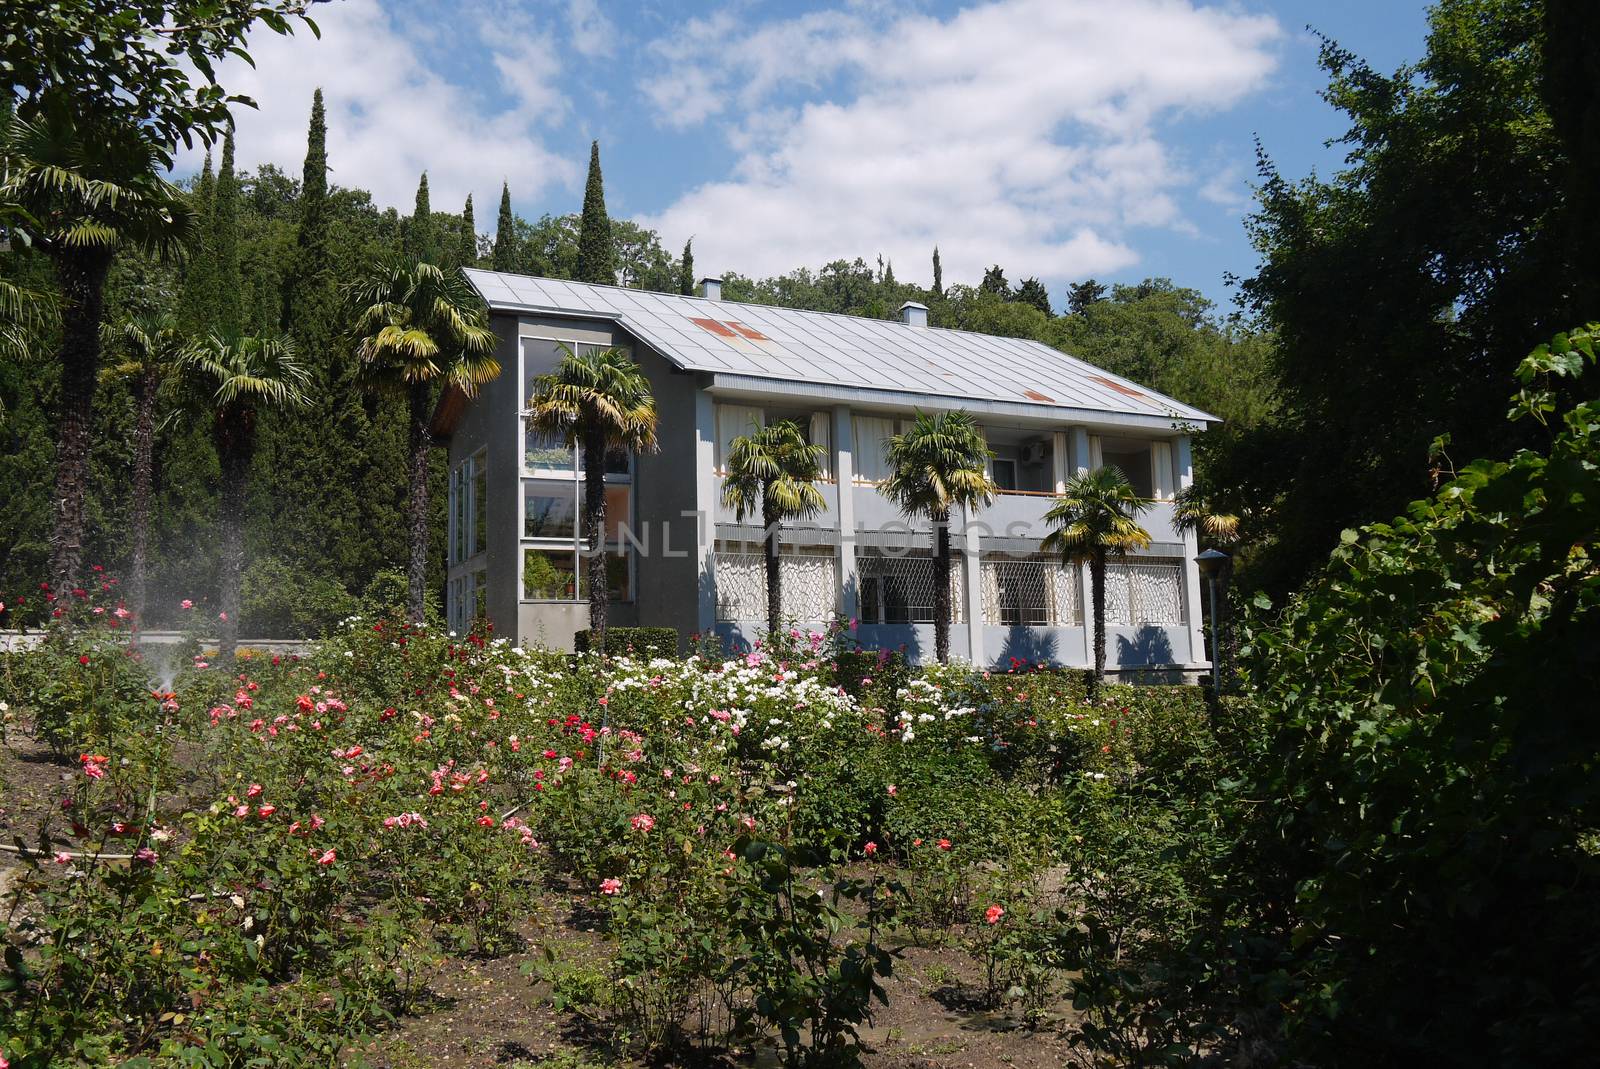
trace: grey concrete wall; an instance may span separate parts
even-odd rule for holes
[[[696,547],[700,524],[696,514],[696,397],[701,385],[699,376],[678,371],[672,364],[642,345],[635,344],[635,357],[651,384],[658,412],[658,452],[639,455],[635,465],[635,516],[641,541],[648,535],[648,555],[638,551],[635,574],[638,621],[642,626],[675,627],[685,638],[699,628],[697,591],[700,583]]]

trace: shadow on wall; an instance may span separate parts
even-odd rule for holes
[[[1009,627],[998,659],[998,666],[1004,668],[1014,665],[1033,664],[1055,665],[1060,663],[1058,640],[1054,632],[1046,629],[1022,626]]]
[[[1120,666],[1135,666],[1168,665],[1173,663],[1173,652],[1166,629],[1150,624],[1144,624],[1136,631],[1131,639],[1125,635],[1117,635],[1116,663]]]

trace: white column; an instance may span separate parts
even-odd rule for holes
[[[850,407],[841,405],[834,407],[832,436],[835,454],[833,468],[836,481],[839,540],[838,576],[840,585],[837,594],[838,610],[852,620],[859,617],[859,584],[855,553],[855,525],[853,491],[854,472],[853,449],[853,423]]]
[[[716,434],[714,401],[709,393],[700,388],[695,395],[695,418],[696,434],[694,463],[696,492],[695,543],[698,597],[698,630],[703,634],[711,631],[715,623],[715,584],[713,547],[715,536],[716,501],[720,488],[715,469]]]
[[[1202,627],[1205,609],[1198,566],[1194,559],[1197,553],[1197,534],[1192,529],[1183,534],[1184,554],[1183,567],[1187,629],[1189,635],[1191,663],[1209,667],[1210,662],[1203,645],[1204,637]],[[1184,434],[1174,441],[1174,455],[1179,491],[1186,490],[1193,484],[1192,457],[1192,442],[1190,436]]]
[[[1079,618],[1082,622],[1083,642],[1080,664],[1089,667],[1093,665],[1093,642],[1092,583],[1090,570],[1087,564],[1079,564],[1079,586],[1080,595]],[[1070,470],[1073,475],[1083,475],[1089,472],[1090,457],[1088,433],[1086,427],[1077,426],[1070,428],[1071,444],[1071,458]]]
[[[981,550],[979,530],[973,523],[973,515],[970,509],[962,509],[964,550],[963,591],[970,661],[977,667],[988,667],[988,662],[984,647],[985,622],[983,612],[981,574]]]

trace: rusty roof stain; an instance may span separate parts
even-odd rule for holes
[[[717,336],[727,338],[734,338],[738,336],[732,329],[717,320],[706,318],[691,318],[690,322]]]
[[[768,337],[760,332],[737,321],[728,321],[726,325],[730,327],[748,339],[756,341],[770,341]]]
[[[1125,395],[1136,398],[1144,399],[1146,395],[1139,391],[1109,378],[1092,374],[1089,378],[1107,387]]]
[[[1046,403],[1056,403],[1054,398],[1033,389],[1023,390],[1023,395],[1029,399]]]

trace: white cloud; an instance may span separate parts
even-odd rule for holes
[[[873,20],[854,12],[820,12],[749,28],[725,11],[692,21],[649,49],[661,66],[640,84],[663,126],[688,127],[723,115],[722,133],[740,156],[730,176],[689,191],[660,213],[641,219],[671,242],[693,233],[698,261],[707,267],[765,274],[840,257],[881,253],[895,261],[899,278],[927,278],[930,249],[938,243],[948,281],[975,281],[987,263],[1000,262],[1014,276],[1038,275],[1055,282],[1125,269],[1137,261],[1129,230],[1152,227],[1192,233],[1177,197],[1197,179],[1164,138],[1164,125],[1187,115],[1227,108],[1263,86],[1275,66],[1276,21],[1182,0],[989,0],[944,19],[921,15]]]
[[[590,57],[606,57],[615,54],[618,38],[616,27],[606,15],[599,9],[598,0],[567,0],[567,18],[572,44],[580,54]]]
[[[332,182],[370,190],[378,204],[409,210],[420,173],[428,171],[433,204],[440,210],[456,210],[470,191],[479,205],[497,203],[502,179],[508,180],[518,199],[532,198],[553,185],[574,186],[579,175],[575,164],[550,152],[534,131],[540,124],[560,121],[569,104],[555,88],[555,49],[539,34],[496,35],[507,43],[489,56],[512,103],[489,100],[482,91],[454,83],[428,67],[432,45],[414,46],[415,36],[401,31],[376,0],[349,0],[316,10],[321,40],[302,27],[293,38],[262,31],[251,36],[250,48],[256,67],[232,59],[218,71],[222,85],[254,98],[260,109],[236,108],[238,160],[242,168],[270,162],[296,173],[305,151],[306,129],[314,87],[322,87],[328,115],[328,147]],[[179,160],[179,171],[199,167],[198,152]]]

